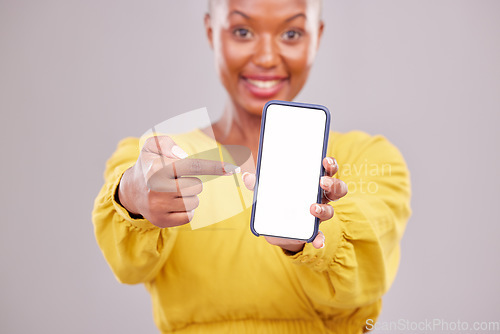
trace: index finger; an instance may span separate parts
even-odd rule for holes
[[[172,161],[171,165],[173,170],[173,177],[179,177],[185,175],[231,175],[235,173],[239,173],[241,171],[240,167],[227,163],[219,161],[200,159],[190,159],[186,158],[186,159]]]

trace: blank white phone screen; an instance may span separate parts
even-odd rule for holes
[[[255,196],[254,229],[259,234],[305,240],[313,236],[315,224],[315,218],[310,212],[310,206],[317,201],[319,183],[322,171],[322,157],[326,124],[327,118],[324,110],[275,104],[270,104],[267,110],[261,147],[260,173]]]

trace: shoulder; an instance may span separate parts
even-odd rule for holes
[[[137,156],[139,151],[139,138],[135,137],[127,137],[123,139],[122,139],[118,142],[117,147],[111,158],[115,158],[120,157],[134,155],[132,156]]]
[[[383,162],[389,160],[403,160],[402,154],[397,147],[384,136],[380,134],[372,135],[366,132],[358,130],[355,130],[343,133],[332,131],[330,133],[328,147],[328,153],[330,154],[338,160],[349,161],[357,161],[366,159]]]
[[[358,148],[366,146],[375,145],[392,145],[388,139],[384,136],[380,134],[372,135],[366,132],[359,130],[353,130],[345,133],[330,131],[329,141],[329,145],[335,148]]]
[[[104,174],[104,178],[107,179],[111,176],[116,168],[122,166],[128,166],[133,164],[139,155],[139,138],[132,137],[128,137],[119,141],[115,150],[111,156],[106,163],[106,168]]]
[[[139,146],[139,138],[137,137],[127,137],[122,139],[118,142],[117,149],[118,150],[126,150],[137,149]]]
[[[331,132],[331,137],[329,143],[328,153],[337,160],[339,167],[337,176],[348,184],[350,195],[357,191],[362,191],[363,187],[370,186],[377,189],[379,196],[388,191],[384,194],[396,194],[401,198],[407,198],[403,196],[410,196],[410,171],[404,158],[398,148],[383,135],[371,135],[365,132],[356,130],[345,133],[339,133]]]

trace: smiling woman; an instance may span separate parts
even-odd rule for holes
[[[309,213],[321,220],[320,231],[312,242],[272,237],[256,238],[249,229],[251,207],[220,221],[212,221],[241,202],[250,202],[255,181],[255,164],[243,164],[239,169],[216,161],[193,159],[195,154],[226,145],[246,146],[257,157],[262,110],[265,103],[270,99],[293,100],[305,84],[315,57],[324,27],[321,17],[321,0],[212,0],[204,20],[206,33],[214,53],[217,72],[228,94],[228,100],[221,118],[209,127],[178,135],[163,135],[149,138],[141,149],[138,138],[125,138],[106,165],[105,183],[95,201],[93,216],[96,238],[109,265],[120,282],[131,284],[144,283],[152,297],[156,324],[163,333],[360,333],[366,331],[367,318],[374,322],[381,310],[381,298],[393,282],[399,262],[399,243],[410,214],[410,186],[408,168],[398,149],[381,136],[371,136],[360,131],[345,133],[331,132],[320,185],[324,193],[321,203],[310,203]],[[152,178],[161,173],[162,188],[170,191],[157,191],[150,187]],[[294,159],[301,159],[298,153],[283,161],[282,168],[293,168]],[[221,175],[205,185],[194,175]],[[364,165],[379,171],[387,169],[388,173],[357,173]],[[189,226],[194,216],[206,227],[194,231]],[[280,203],[295,194],[287,193],[285,197],[276,196],[276,210],[281,210]],[[359,184],[370,184],[368,191],[352,187]],[[283,148],[290,146],[288,138],[282,138]],[[234,180],[245,185],[248,189],[235,186]],[[286,183],[293,185],[294,179],[284,179]],[[299,128],[294,137],[303,135]]]
[[[215,53],[215,58],[220,79],[230,96],[235,107],[244,109],[256,115],[262,114],[262,105],[270,99],[291,100],[299,93],[306,81],[317,50],[323,29],[323,23],[320,19],[320,1],[229,1],[213,0],[210,6],[210,13],[205,16],[205,24],[209,41]]]

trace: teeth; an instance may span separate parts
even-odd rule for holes
[[[257,80],[247,79],[248,82],[257,87],[260,88],[266,89],[271,88],[277,85],[281,80],[265,80],[267,81]]]

